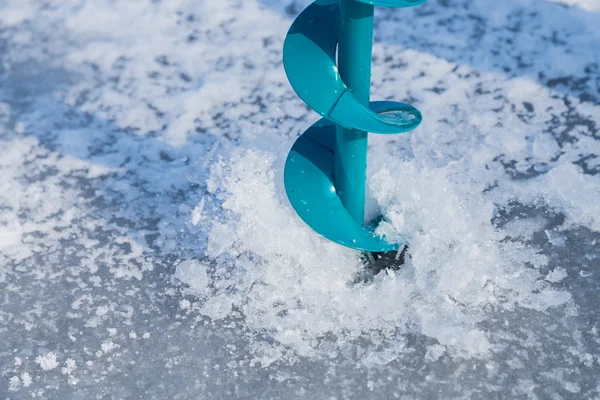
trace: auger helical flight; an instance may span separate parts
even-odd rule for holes
[[[284,68],[291,85],[304,102],[323,117],[300,136],[294,144],[287,158],[284,174],[285,187],[289,200],[301,218],[318,233],[332,241],[354,249],[372,252],[388,252],[398,248],[399,243],[389,243],[364,223],[365,185],[366,178],[368,133],[397,134],[414,130],[422,121],[421,113],[411,105],[390,101],[370,102],[370,86],[374,6],[407,7],[422,4],[427,0],[317,0],[302,11],[292,25],[285,40],[283,55]],[[336,63],[336,49],[339,63]]]

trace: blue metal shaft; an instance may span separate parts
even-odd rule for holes
[[[341,77],[362,104],[368,107],[370,96],[370,86],[374,17],[374,5],[360,3],[355,0],[340,0],[341,12],[341,23],[338,50],[338,66]],[[368,143],[368,132],[344,128],[337,126],[334,166],[334,180],[337,192],[344,206],[347,210],[358,223],[363,224],[364,220],[365,193]]]

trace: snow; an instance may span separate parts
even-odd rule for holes
[[[568,276],[566,269],[561,267],[558,267],[551,271],[550,271],[546,277],[546,281],[547,280],[551,282],[559,282]]]
[[[296,137],[318,118],[294,94],[281,67],[281,44],[292,19],[310,0],[139,1],[135,2],[7,0],[0,7],[0,321],[0,392],[8,398],[125,398],[141,396],[159,398],[594,398],[600,396],[599,306],[600,180],[600,91],[598,1],[592,0],[433,1],[412,9],[377,9],[372,87],[372,99],[397,99],[417,106],[426,118],[415,132],[393,137],[370,135],[368,215],[385,215],[378,232],[410,242],[404,268],[365,278],[360,254],[319,238],[295,215],[284,194],[282,172],[286,154]]]
[[[49,352],[44,355],[39,355],[41,356],[36,357],[35,362],[39,365],[42,370],[47,371],[54,369],[59,365],[57,361],[57,355],[53,352]]]
[[[439,345],[432,345],[427,347],[427,351],[425,355],[425,359],[428,361],[433,362],[437,361],[446,351],[446,347]]]
[[[29,387],[32,383],[33,382],[32,378],[30,374],[26,372],[23,372],[21,375],[21,381],[23,386],[25,387]]]

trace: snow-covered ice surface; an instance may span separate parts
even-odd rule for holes
[[[165,0],[161,1],[57,0],[5,0],[0,3],[0,388],[1,398],[290,399],[492,398],[573,399],[600,398],[600,0],[435,0],[410,10],[377,9],[372,98],[404,100],[420,108],[426,121],[414,132],[396,137],[371,136],[369,182],[371,214],[383,213],[389,222],[378,227],[383,234],[408,239],[410,258],[402,270],[363,279],[360,254],[320,239],[298,219],[287,203],[282,186],[282,163],[294,139],[318,117],[293,94],[281,66],[281,46],[288,26],[307,0]]]

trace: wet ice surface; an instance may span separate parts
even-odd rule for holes
[[[396,99],[420,108],[425,123],[412,133],[393,138],[370,136],[370,214],[384,213],[389,222],[378,227],[382,233],[410,241],[410,260],[402,270],[361,281],[360,255],[317,238],[290,210],[281,187],[284,157],[296,136],[317,119],[289,88],[281,64],[281,44],[292,19],[308,2],[251,1],[59,2],[13,0],[4,2],[0,14],[0,334],[0,392],[3,398],[340,398],[593,398],[600,395],[599,273],[600,196],[600,65],[600,34],[598,1],[434,1],[411,10],[377,10],[372,99]]]

